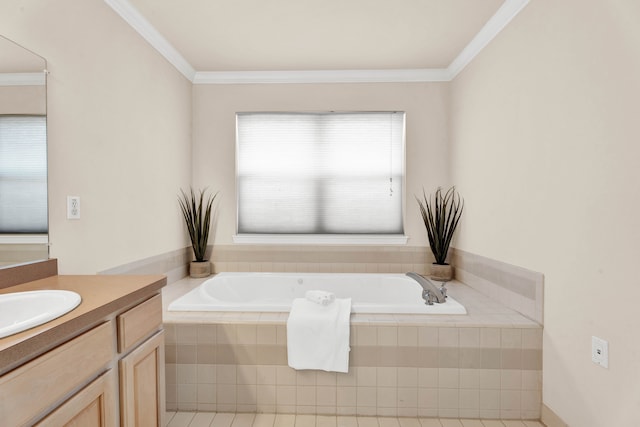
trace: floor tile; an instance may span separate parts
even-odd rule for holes
[[[316,427],[337,427],[337,418],[336,416],[328,415],[317,415],[316,418]]]
[[[195,414],[194,412],[177,412],[172,418],[167,427],[188,427],[189,423],[193,418]]]
[[[188,427],[209,427],[215,416],[215,412],[199,412],[195,414]]]
[[[357,418],[356,416],[338,416],[337,419],[337,427],[358,427],[358,423]]]
[[[378,420],[379,427],[400,427],[400,424],[398,419],[397,418],[387,417],[379,417]]]
[[[255,414],[251,413],[238,413],[240,414],[236,414],[231,425],[231,427],[252,427],[255,418]]]
[[[296,415],[295,420],[295,427],[315,427],[316,425],[316,415],[298,414],[300,415]]]
[[[274,420],[274,427],[294,427],[295,425],[295,420],[296,416],[292,414],[277,414]]]
[[[402,417],[398,419],[401,427],[421,427],[421,425],[420,421],[416,418],[406,418]]]
[[[353,416],[345,416],[302,414],[248,413],[206,412],[166,411],[164,421],[166,427],[545,427],[540,421],[519,420],[471,419],[399,417]]]
[[[212,423],[211,422],[211,427],[230,427],[233,421],[235,414],[233,413],[216,413]]]
[[[379,427],[377,417],[359,416],[357,416],[358,426],[359,427]]]
[[[164,421],[164,425],[167,427],[171,420],[175,415],[177,413],[174,411],[166,411],[165,414]]]
[[[275,422],[276,415],[274,414],[258,413],[255,417],[252,427],[273,427]]]

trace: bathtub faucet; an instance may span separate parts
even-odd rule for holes
[[[446,300],[446,294],[445,281],[439,289],[428,279],[414,272],[410,272],[405,275],[417,281],[423,289],[422,293],[422,297],[427,305],[433,305],[435,302],[440,303],[444,303]]]

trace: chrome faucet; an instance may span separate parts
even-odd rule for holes
[[[446,287],[445,289],[446,282],[442,282],[441,288],[438,288],[428,279],[414,272],[410,272],[405,274],[418,282],[423,289],[422,293],[422,297],[427,305],[433,305],[435,302],[440,303],[444,303],[446,300]]]

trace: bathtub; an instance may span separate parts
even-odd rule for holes
[[[289,312],[294,298],[303,298],[307,290],[320,290],[332,292],[339,298],[352,298],[352,313],[442,314],[466,314],[466,308],[449,296],[443,304],[426,305],[422,297],[422,287],[413,279],[403,274],[318,273],[228,273],[218,274],[171,303],[168,308],[169,311],[231,311],[254,312]]]

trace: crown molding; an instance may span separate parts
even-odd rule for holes
[[[446,69],[405,69],[383,70],[310,70],[288,71],[196,71],[187,61],[127,0],[103,0],[116,12],[179,71],[194,84],[234,84],[305,83],[365,83],[444,82],[453,80],[506,26],[527,4],[530,0],[506,0],[472,40],[459,54]]]
[[[528,4],[529,0],[506,0],[472,40],[451,63],[448,68],[452,80],[495,38],[522,9]]]
[[[0,86],[41,86],[45,85],[46,81],[46,72],[30,72],[28,73],[0,73]]]
[[[153,47],[179,71],[189,80],[193,81],[196,72],[189,62],[167,41],[131,3],[127,0],[103,0],[117,13]]]
[[[243,71],[221,72],[196,72],[193,84],[255,84],[284,83],[382,83],[405,82],[423,82],[450,81],[449,71],[445,69],[398,69],[396,70],[308,70],[286,71]]]

